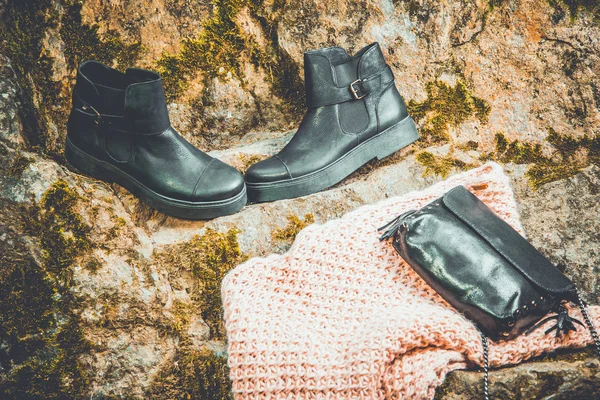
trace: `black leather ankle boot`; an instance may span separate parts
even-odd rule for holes
[[[251,166],[245,176],[249,200],[253,202],[260,202],[297,197],[317,192],[337,183],[364,164],[373,159],[381,159],[388,156],[418,139],[418,134],[414,122],[408,115],[405,104],[396,87],[391,69],[387,65],[378,44],[374,43],[361,50],[351,58],[343,48],[335,47],[306,52],[304,58],[307,111],[295,135],[279,154]]]
[[[73,105],[68,124],[65,154],[69,163],[82,172],[99,179],[121,185],[152,207],[169,215],[191,219],[208,219],[237,212],[246,204],[246,189],[242,175],[232,167],[204,153],[187,142],[171,127],[160,75],[151,71],[132,68],[123,73],[94,61],[83,62],[79,68],[73,95]]]

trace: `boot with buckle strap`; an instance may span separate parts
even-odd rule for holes
[[[394,76],[376,42],[363,48],[351,58],[343,48],[333,47],[305,52],[304,61],[307,111],[296,133],[288,144],[277,154],[250,167],[245,175],[249,201],[260,202],[299,197],[320,191],[337,183],[370,160],[382,159],[418,140],[417,128],[408,113],[405,104],[394,83]]]
[[[78,170],[95,178],[121,185],[153,208],[172,216],[189,219],[208,219],[237,212],[246,204],[246,190],[243,177],[236,169],[210,156],[188,143],[171,125],[166,104],[161,77],[157,73],[147,70],[132,68],[123,73],[94,61],[86,61],[79,67],[73,95],[73,106],[68,122],[65,154],[68,162]]]

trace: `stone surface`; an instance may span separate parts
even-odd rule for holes
[[[17,96],[17,88],[14,81],[15,77],[9,60],[2,58],[0,61],[2,68],[0,72],[0,138],[10,149],[16,149],[19,145],[20,138],[19,135],[22,129],[19,117],[19,99]]]
[[[291,129],[302,115],[302,51],[337,44],[353,52],[373,41],[379,41],[406,99],[421,102],[428,98],[427,84],[442,82],[452,86],[463,83],[469,92],[489,105],[489,115],[476,116],[471,110],[435,134],[426,134],[427,141],[449,140],[458,145],[474,139],[485,152],[493,149],[495,133],[503,132],[511,139],[543,141],[549,127],[566,134],[597,133],[599,89],[595,78],[600,69],[597,8],[585,2],[550,0],[451,1],[407,0],[318,1],[242,0],[153,0],[149,2],[117,2],[60,0],[54,2],[39,0],[23,3],[16,0],[8,0],[0,11],[4,16],[4,51],[11,59],[29,63],[42,55],[40,62],[20,71],[19,81],[32,87],[25,92],[33,103],[41,131],[29,133],[31,141],[41,145],[41,150],[61,155],[65,118],[76,66],[85,58],[96,58],[122,69],[135,65],[162,71],[171,103],[173,121],[191,141],[209,150],[237,145],[248,130]],[[29,42],[21,41],[29,22],[47,27],[38,39],[32,32]],[[423,118],[422,125],[436,123]]]
[[[527,399],[550,400],[597,400],[600,396],[600,363],[594,355],[582,356],[571,359],[562,359],[550,361],[543,360],[532,363],[525,363],[516,367],[500,369],[490,372],[490,395],[492,399],[507,399],[522,400]],[[481,373],[460,371],[451,373],[443,386],[439,388],[436,394],[436,399],[457,400],[467,400],[483,398],[483,382]]]
[[[512,179],[523,223],[532,242],[578,284],[589,302],[600,304],[598,273],[600,262],[600,174],[599,103],[600,33],[598,8],[588,3],[553,0],[436,1],[430,0],[294,1],[198,0],[106,1],[94,0],[0,0],[0,241],[0,398],[92,398],[221,399],[229,396],[218,287],[223,273],[248,257],[286,251],[301,225],[333,219],[364,204],[426,187],[448,175],[493,159],[504,164]],[[289,139],[302,114],[302,51],[323,46],[340,45],[353,52],[373,41],[379,41],[421,131],[422,141],[382,161],[370,163],[330,190],[298,199],[251,205],[235,215],[208,221],[183,221],[154,212],[122,188],[82,176],[69,169],[62,156],[68,105],[77,63],[92,57],[123,69],[131,64],[159,70],[165,79],[172,121],[190,141],[241,170],[279,150]],[[589,354],[534,362],[492,372],[492,391],[499,398],[578,398],[594,398],[599,386],[598,365]],[[440,399],[478,398],[480,373],[457,371],[450,374]]]
[[[573,177],[544,185],[536,191],[532,191],[522,180],[522,170],[515,174],[513,182],[519,202],[522,222],[533,244],[554,263],[562,268],[588,297],[589,301],[598,302],[600,298],[600,220],[596,217],[600,216],[600,167],[592,166]]]

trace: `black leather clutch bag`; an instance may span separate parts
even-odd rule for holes
[[[579,305],[594,339],[597,350],[600,356],[600,341],[587,314],[584,304],[573,282],[567,277],[515,230],[492,211],[472,193],[462,186],[458,186],[419,210],[415,210],[404,213],[379,230],[385,230],[380,240],[391,239],[395,249],[410,266],[438,293],[451,305],[475,323],[482,332],[485,360],[485,390],[487,399],[487,343],[486,336],[496,340],[511,339],[527,330],[531,331],[549,320],[556,319],[556,324],[545,333],[555,330],[557,335],[567,333],[583,323],[569,316],[563,302],[572,301]],[[543,319],[551,310],[557,314]]]

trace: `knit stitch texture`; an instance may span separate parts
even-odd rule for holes
[[[491,164],[454,176],[427,189],[359,208],[339,219],[309,226],[300,233],[288,253],[249,260],[229,273],[221,284],[227,333],[230,372],[235,399],[431,399],[447,373],[455,369],[476,368],[482,364],[482,346],[480,336],[474,325],[440,298],[402,259],[387,242],[379,242],[377,229],[401,213],[424,206],[457,185],[463,185],[523,235],[513,193],[508,178],[498,164]],[[563,338],[543,334],[549,323],[528,336],[523,335],[511,341],[490,342],[490,362],[493,367],[516,363],[560,347],[581,347],[592,342],[589,332],[583,327]],[[600,320],[600,308],[591,306],[590,313],[597,327]],[[581,320],[581,314],[573,308],[572,315]]]

